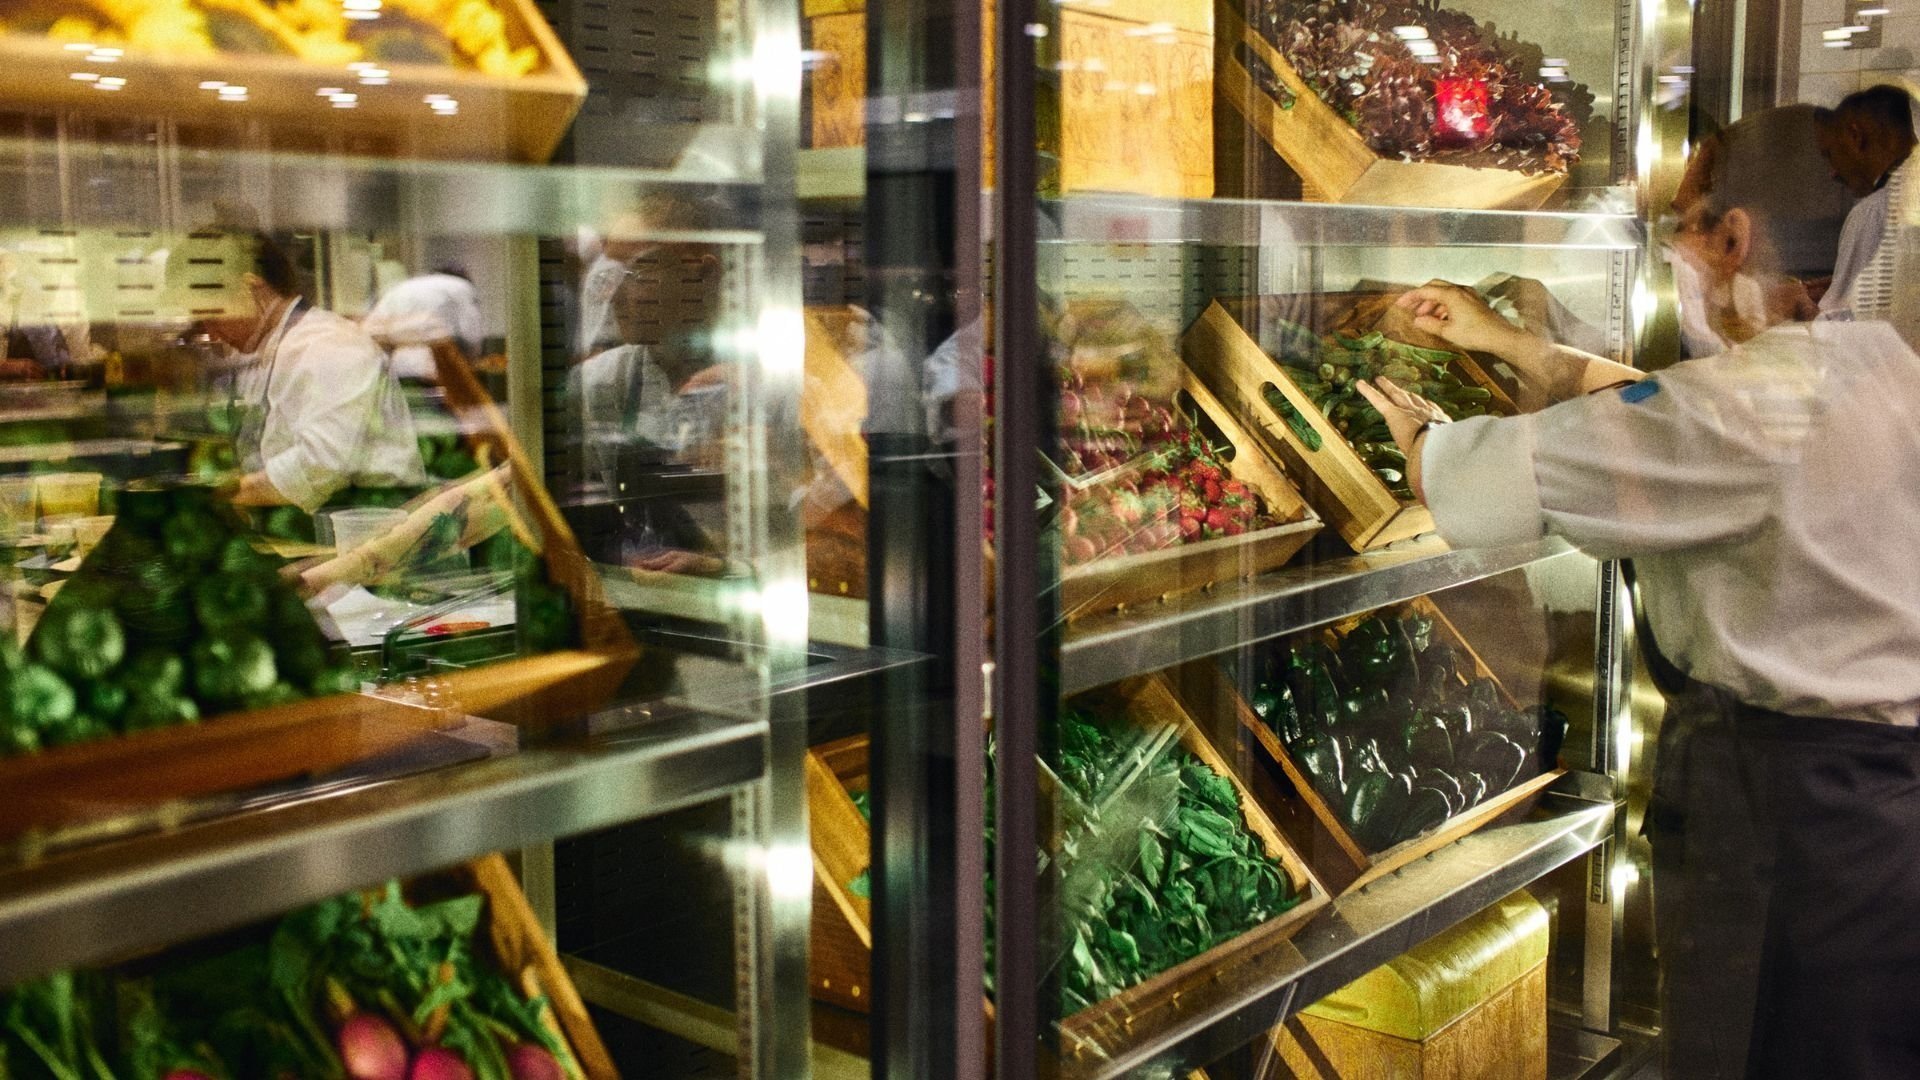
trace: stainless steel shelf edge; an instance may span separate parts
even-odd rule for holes
[[[247,177],[249,200],[273,228],[343,229],[350,232],[407,231],[449,235],[571,235],[577,227],[621,227],[622,234],[665,242],[760,244],[761,189],[748,171],[706,155],[687,154],[684,167],[665,169],[505,164],[196,148],[159,150],[144,143],[67,144],[67,155],[108,155],[128,168],[144,163],[157,170],[163,153],[169,167],[192,178],[200,174]],[[45,225],[33,208],[45,204],[23,194],[36,186],[63,183],[52,143],[0,138],[0,171],[23,190],[0,209],[0,228],[40,231]],[[692,204],[710,202],[726,208],[709,216],[711,228],[662,227],[646,223],[641,198],[667,191]],[[137,218],[97,220],[86,216],[52,231],[75,228],[156,228],[161,222]]]
[[[1548,247],[1577,250],[1632,251],[1642,247],[1642,225],[1628,213],[1461,210],[1328,204],[1267,200],[1193,199],[1120,195],[1071,195],[1040,204],[1058,228],[1058,236],[1042,232],[1042,242],[1058,241],[1073,244],[1196,244],[1220,246],[1301,247]]]
[[[1582,774],[1570,774],[1544,796],[1540,818],[1477,832],[1369,886],[1342,897],[1308,923],[1290,942],[1255,956],[1235,957],[1214,973],[1213,982],[1194,994],[1189,1017],[1154,1029],[1166,1033],[1152,1042],[1117,1039],[1104,1059],[1069,1062],[1064,1075],[1101,1080],[1144,1074],[1181,1074],[1264,1035],[1288,1015],[1590,851],[1611,834],[1614,804],[1583,797],[1596,788]]]
[[[1175,597],[1158,605],[1081,619],[1069,626],[1061,653],[1063,693],[1074,693],[1272,637],[1552,559],[1576,555],[1575,549],[1557,537],[1509,547],[1455,551],[1431,535],[1374,552],[1281,570],[1252,579]]]
[[[0,874],[0,987],[59,968],[100,962],[248,923],[348,889],[663,812],[714,798],[765,775],[768,738],[766,724],[676,715],[590,750],[538,749],[143,838],[73,853]]]

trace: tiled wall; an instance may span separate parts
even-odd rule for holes
[[[1877,47],[1825,48],[1821,31],[1841,26],[1846,15],[1846,0],[1800,0],[1800,66],[1797,89],[1789,99],[1829,107],[1847,94],[1900,76],[1920,82],[1920,0],[1885,0],[1890,14],[1879,17],[1880,39]]]

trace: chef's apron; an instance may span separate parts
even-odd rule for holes
[[[304,301],[295,299],[261,348],[259,362],[266,367],[260,401],[242,408],[237,400],[237,376],[232,387],[228,407],[237,420],[234,443],[236,453],[245,471],[258,471],[266,423],[272,409],[272,387],[280,348],[285,336],[308,311]],[[263,536],[312,542],[315,538],[315,516],[293,506],[253,507],[250,517]],[[417,487],[362,487],[350,481],[323,503],[321,510],[355,506],[398,507],[425,490]],[[391,364],[390,356],[382,364]]]
[[[1642,654],[1669,703],[1657,746],[1653,795],[1644,829],[1652,842],[1656,931],[1662,977],[1663,1057],[1669,1080],[1920,1078],[1920,729],[1857,721],[1787,715],[1741,703],[1727,691],[1691,679],[1663,655],[1646,618],[1636,620]]]

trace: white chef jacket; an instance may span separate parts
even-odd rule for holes
[[[388,372],[385,353],[358,325],[333,313],[300,306],[281,333],[270,335],[260,354],[234,370],[228,390],[236,404],[260,411],[257,446],[240,440],[241,465],[249,473],[264,470],[276,490],[303,509],[313,512],[344,487],[413,487],[427,484],[414,427],[399,386]]]
[[[1855,287],[1859,279],[1880,252],[1888,218],[1892,184],[1885,184],[1856,203],[1846,217],[1840,237],[1836,262],[1830,285],[1818,304],[1822,317],[1870,317],[1869,313],[1853,311]]]
[[[623,345],[598,354],[577,365],[568,375],[569,408],[577,410],[592,464],[610,481],[620,450],[644,442],[660,450],[667,461],[710,448],[724,437],[727,402],[725,386],[717,384],[679,394],[645,345]]]
[[[451,339],[469,356],[478,356],[485,330],[475,285],[459,276],[442,273],[431,273],[404,280],[386,292],[368,315],[365,324],[370,332],[396,341],[428,343]],[[437,375],[429,344],[401,344],[394,349],[392,371],[397,376],[411,378],[431,378]]]
[[[1517,418],[1477,418],[1430,429],[1422,448],[1423,487],[1440,533],[1455,546],[1496,545],[1558,534],[1597,557],[1634,557],[1649,619],[1665,653],[1692,678],[1724,688],[1749,704],[1786,713],[1914,725],[1920,708],[1920,561],[1910,543],[1920,512],[1920,360],[1885,322],[1813,322],[1777,327],[1726,353],[1678,364],[1639,384],[1597,393]]]

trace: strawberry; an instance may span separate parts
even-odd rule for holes
[[[1229,517],[1223,508],[1215,507],[1207,511],[1205,518],[1205,524],[1208,529],[1224,532],[1229,524]]]

